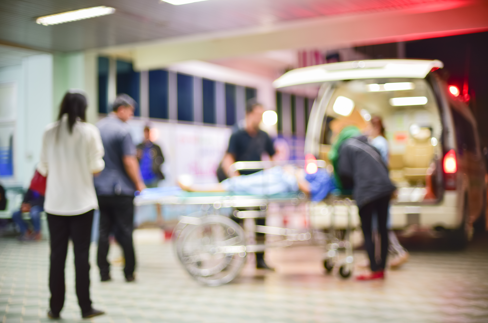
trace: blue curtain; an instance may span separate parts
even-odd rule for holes
[[[226,125],[231,126],[235,124],[236,122],[236,87],[235,85],[226,83],[225,86],[225,92],[226,114]]]
[[[202,79],[203,113],[203,123],[216,124],[216,103],[215,86],[215,82],[207,79]]]
[[[193,110],[193,77],[188,75],[182,74],[177,74],[177,97],[178,119],[180,121],[186,121],[190,122],[194,121]]]
[[[98,57],[98,107],[99,113],[105,114],[109,112],[108,105],[108,89],[109,67],[109,59],[105,57]]]
[[[168,105],[168,72],[164,70],[153,70],[149,72],[149,118],[158,118],[167,119],[169,118]]]
[[[135,116],[140,116],[140,110],[139,106],[140,102],[140,73],[133,70],[132,63],[117,60],[116,64],[117,66],[117,94],[121,94],[124,93],[132,97],[137,103],[134,113]]]

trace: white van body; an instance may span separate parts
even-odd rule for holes
[[[474,222],[484,213],[486,202],[485,168],[481,154],[476,122],[467,105],[458,93],[451,94],[448,87],[436,70],[443,67],[442,61],[434,60],[387,59],[335,63],[297,69],[288,72],[274,82],[275,87],[279,88],[309,85],[320,85],[320,91],[311,111],[306,135],[305,152],[327,161],[327,154],[334,136],[331,124],[348,123],[360,124],[367,128],[368,120],[373,114],[381,117],[385,126],[389,149],[389,160],[390,176],[398,189],[391,208],[391,224],[393,229],[414,231],[427,230],[434,232],[450,232],[462,246],[472,235]]]

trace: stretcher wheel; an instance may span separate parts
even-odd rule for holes
[[[340,266],[339,271],[340,276],[345,279],[349,278],[352,274],[352,270],[348,267],[351,265],[347,265],[345,264]]]
[[[326,271],[328,274],[331,273],[334,267],[334,264],[332,259],[325,259],[323,262],[324,267]]]
[[[246,250],[245,235],[243,229],[235,222],[224,216],[216,215],[202,217],[199,224],[189,224],[185,226],[175,240],[175,248],[179,260],[186,270],[193,278],[202,283],[209,286],[218,286],[232,281],[240,272],[245,262],[246,254]]]

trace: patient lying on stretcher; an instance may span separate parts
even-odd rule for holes
[[[185,191],[196,192],[228,192],[236,194],[267,195],[273,195],[302,192],[309,196],[312,201],[320,201],[326,197],[331,191],[335,189],[334,181],[327,171],[319,168],[315,174],[306,174],[304,170],[290,165],[278,166],[248,175],[242,175],[229,178],[218,184],[208,184],[194,185],[181,178],[178,182],[179,186]]]

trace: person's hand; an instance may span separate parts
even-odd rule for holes
[[[140,192],[144,190],[145,188],[146,190],[146,187],[144,183],[142,182],[138,182],[136,185],[136,190]]]
[[[22,203],[21,208],[21,212],[29,212],[31,207],[30,208],[30,204],[26,203]]]

